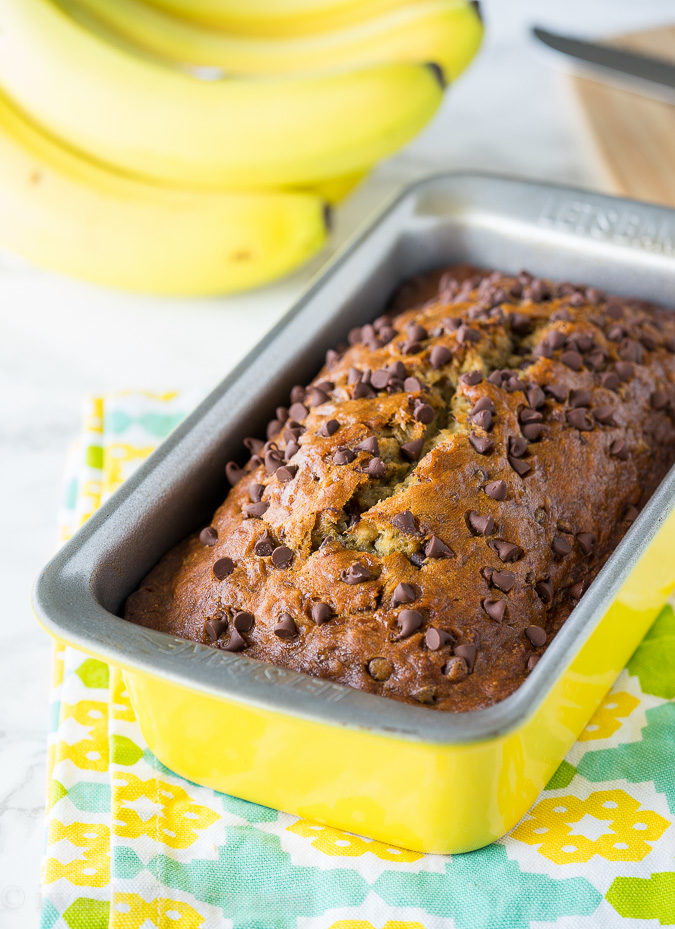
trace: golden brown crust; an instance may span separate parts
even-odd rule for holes
[[[295,389],[291,412],[280,407],[268,444],[255,455],[211,521],[216,532],[186,539],[163,559],[126,603],[127,620],[383,695],[457,712],[491,705],[516,690],[553,636],[675,458],[675,325],[669,313],[640,302],[608,298],[592,289],[457,267],[411,281],[398,292],[391,314],[352,334],[350,348],[329,355],[328,364],[307,390]],[[246,509],[262,495],[264,513],[247,517]],[[481,371],[479,383],[460,379],[460,374]]]

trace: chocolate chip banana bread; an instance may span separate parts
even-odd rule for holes
[[[208,525],[168,553],[127,601],[126,618],[141,625],[386,696],[454,712],[484,707],[509,696],[522,682],[675,459],[675,315],[640,301],[609,297],[594,288],[460,267],[414,279],[400,290],[387,313],[349,334],[349,345],[327,353],[325,368],[308,387],[296,386],[267,428],[267,440],[247,438],[248,463],[227,465],[231,491]]]

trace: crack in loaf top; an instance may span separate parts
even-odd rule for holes
[[[460,267],[414,279],[399,290],[390,312],[349,333],[349,345],[328,352],[324,369],[308,387],[297,386],[269,424],[266,439],[247,438],[248,464],[226,468],[233,488],[209,525],[170,551],[127,602],[126,618],[146,626],[391,697],[456,711],[487,706],[509,695],[523,680],[672,463],[675,453],[675,326],[671,314],[638,301],[609,298],[595,288],[547,282],[523,272],[515,277]]]

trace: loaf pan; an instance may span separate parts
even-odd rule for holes
[[[523,685],[513,695],[488,709],[456,714],[401,703],[133,625],[119,617],[125,599],[169,547],[207,520],[225,494],[224,464],[241,455],[242,436],[259,432],[293,385],[316,374],[326,349],[341,341],[350,329],[378,315],[398,283],[419,272],[456,262],[586,282],[617,293],[672,305],[675,292],[675,211],[554,186],[474,174],[445,174],[424,179],[401,193],[368,229],[349,243],[280,322],[48,564],[37,581],[33,600],[40,622],[53,636],[123,668],[134,708],[148,746],[166,766],[194,782],[303,817],[420,852],[452,853],[479,848],[504,835],[527,811],[601,701],[675,586],[672,557],[675,546],[675,469],[671,470]]]

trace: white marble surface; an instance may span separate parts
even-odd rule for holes
[[[149,387],[199,386],[207,391],[291,303],[326,256],[284,283],[246,296],[207,300],[160,300],[120,295],[70,282],[20,266],[8,259],[0,261],[0,570],[3,606],[0,640],[0,929],[28,929],[38,921],[39,867],[43,843],[43,806],[50,644],[33,619],[28,601],[32,580],[55,546],[55,520],[65,450],[78,428],[81,399],[85,394],[122,386]],[[475,168],[603,188],[607,182],[588,145],[557,62],[533,46],[527,34],[531,21],[591,36],[654,25],[673,18],[673,0],[564,0],[484,0],[488,33],[481,55],[468,74],[449,92],[437,119],[411,146],[384,166],[339,210],[335,246],[360,224],[398,183],[436,169]]]

